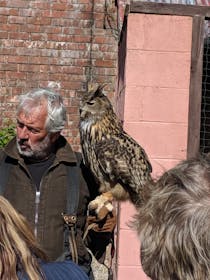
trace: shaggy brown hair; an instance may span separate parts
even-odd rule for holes
[[[185,160],[170,170],[164,173],[156,182],[145,189],[146,200],[143,206],[139,210],[134,223],[139,235],[141,244],[141,260],[144,272],[153,280],[210,280],[210,161],[207,157],[197,159]]]

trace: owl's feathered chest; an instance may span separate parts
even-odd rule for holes
[[[111,137],[117,133],[118,133],[118,127],[115,123],[111,122],[109,118],[104,116],[103,120],[100,120],[92,118],[88,118],[80,121],[80,133],[81,143],[85,164],[90,167],[92,171],[98,179],[100,178],[104,178],[104,174],[102,170],[100,170],[99,165],[100,158],[99,157],[99,153],[98,155],[97,151],[99,144],[100,146],[104,144],[108,141],[109,141]]]
[[[108,139],[112,136],[116,134],[118,134],[121,129],[121,128],[117,122],[109,116],[107,116],[103,118],[91,117],[80,121],[80,131],[81,141],[88,141],[88,143],[92,145],[95,143]]]

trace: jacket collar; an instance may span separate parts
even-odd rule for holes
[[[76,163],[76,158],[75,154],[72,149],[70,145],[64,137],[60,135],[56,143],[56,161],[61,162],[72,163]],[[22,161],[22,159],[18,152],[16,144],[16,137],[15,137],[5,146],[4,150],[7,156],[8,156],[18,161]]]

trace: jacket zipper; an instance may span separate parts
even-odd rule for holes
[[[39,190],[36,189],[35,204],[35,212],[34,229],[34,233],[37,238],[38,229],[39,215],[39,205],[40,203],[41,189],[43,179],[50,170],[52,168],[57,164],[55,164],[53,165],[47,169],[45,173],[43,175],[39,186]]]
[[[34,229],[34,233],[37,238],[37,234],[38,220],[38,214],[40,199],[40,192],[41,194],[40,190],[38,191],[36,190],[35,205],[35,218],[34,225],[35,223]]]
[[[39,208],[41,192],[41,187],[43,179],[45,176],[50,170],[52,168],[58,164],[59,163],[55,163],[50,167],[49,167],[47,171],[43,174],[40,184],[39,188],[39,192],[36,187],[35,185],[36,192],[35,197],[35,211],[34,228],[34,233],[37,238],[38,229],[39,213],[38,215],[39,211]],[[32,182],[32,186],[33,184],[34,186],[32,178],[30,174],[23,164],[19,161],[19,163],[26,171],[30,177]]]
[[[35,211],[34,228],[34,233],[37,238],[37,234],[38,220],[38,212],[40,200],[40,194],[41,184],[40,182],[40,187],[38,192],[37,189],[34,183],[30,173],[28,171],[24,164],[20,161],[19,162],[20,166],[22,166],[22,168],[26,171],[30,178],[32,183],[32,185],[35,189],[36,190],[35,197]]]
[[[35,186],[36,190],[35,203],[35,213],[34,228],[34,233],[37,238],[38,229],[39,213],[40,195],[41,197],[41,188],[43,179],[48,172],[51,168],[51,166],[43,175],[41,179],[41,181],[39,186],[39,190],[38,191],[36,187]]]

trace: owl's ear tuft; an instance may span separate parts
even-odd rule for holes
[[[96,89],[94,93],[94,97],[101,97],[105,96],[104,91],[103,93],[103,88],[107,85],[105,84],[101,85],[99,85]]]
[[[103,92],[103,88],[107,85],[105,84],[99,85],[95,83],[89,83],[88,86],[88,92],[87,94],[90,98],[92,95],[92,98],[101,97],[105,96],[107,95]]]
[[[97,83],[89,82],[88,85],[88,93],[90,93],[95,92],[98,88],[99,87]]]

